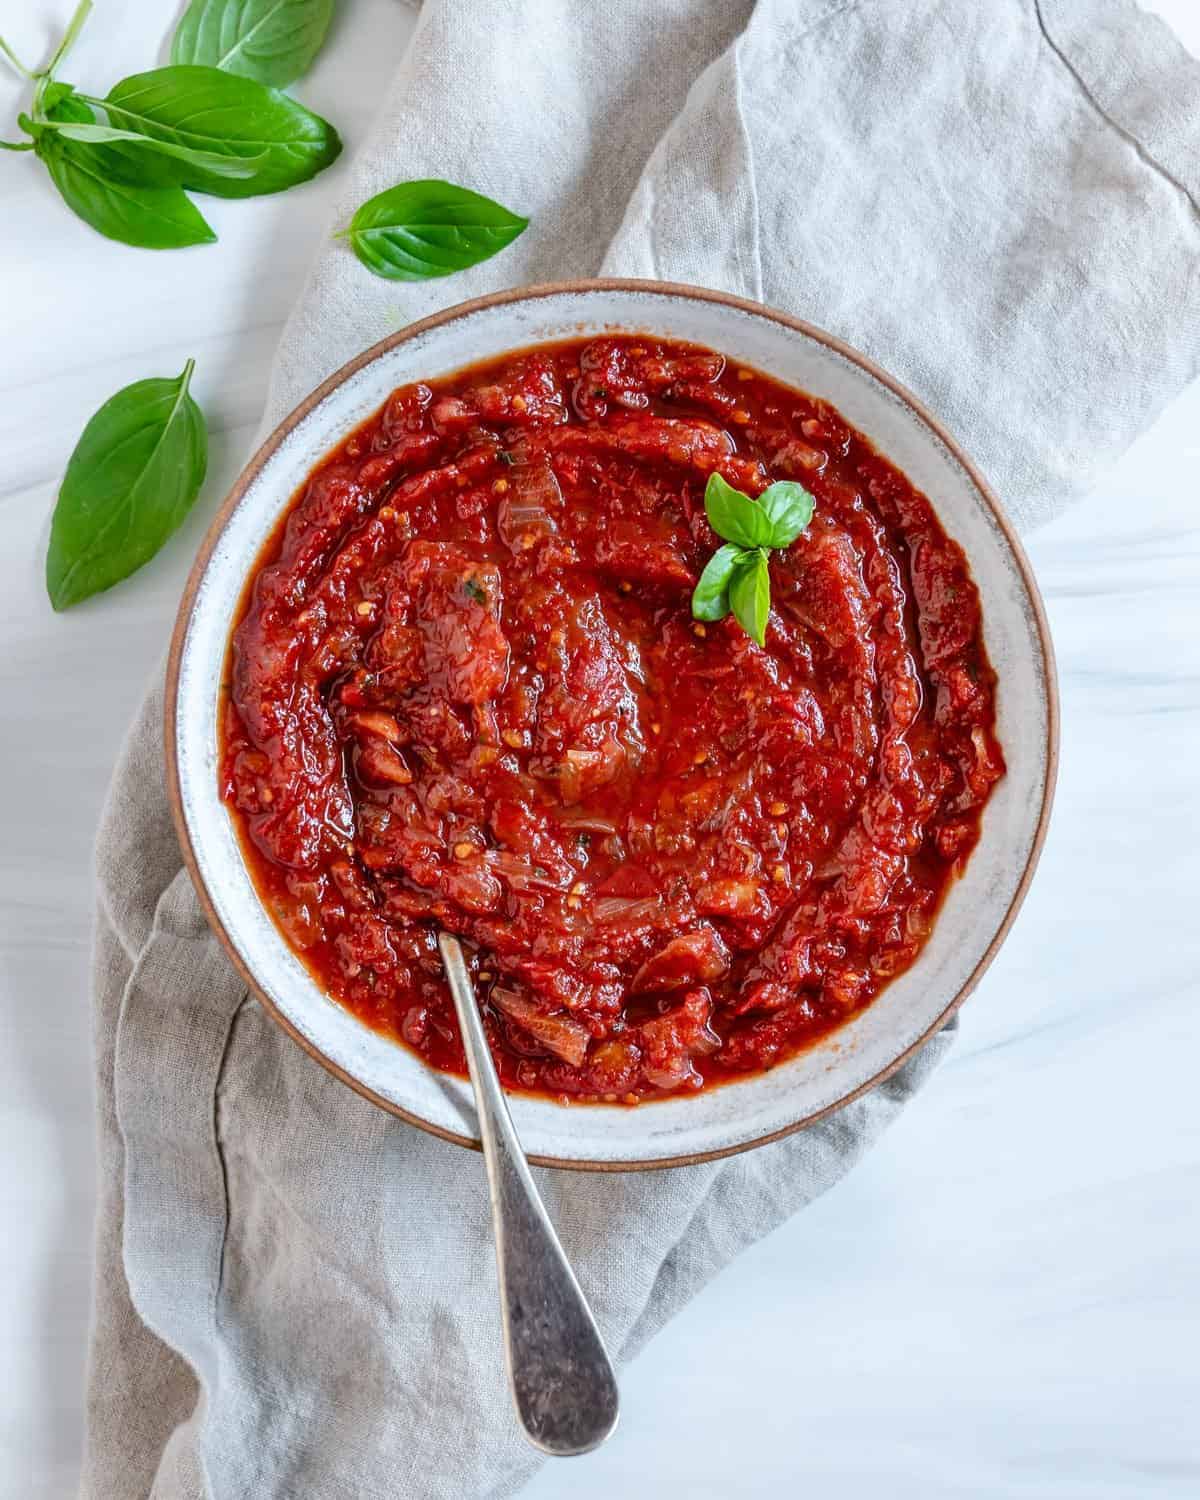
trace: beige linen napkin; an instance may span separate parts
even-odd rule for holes
[[[340,247],[324,251],[282,340],[268,408],[268,426],[349,356],[410,319],[498,286],[605,272],[702,282],[784,307],[857,344],[914,388],[976,456],[1021,524],[1034,524],[1080,492],[1195,373],[1200,359],[1200,72],[1161,26],[1125,0],[574,0],[428,0],[371,144],[346,174],[341,219],[368,195],[404,177],[446,176],[531,215],[531,229],[502,257],[451,280],[406,287],[373,279]],[[513,1494],[538,1462],[517,1436],[503,1387],[489,1227],[479,1159],[389,1118],[325,1074],[250,1001],[207,930],[181,864],[164,797],[158,688],[129,735],[99,840],[100,909],[94,966],[101,1186],[84,1494],[98,1500],[160,1499],[463,1500]],[[722,1163],[633,1177],[540,1173],[547,1200],[612,1348],[626,1361],[722,1264],[841,1177],[932,1071],[950,1043],[944,1033],[886,1086],[794,1138]]]

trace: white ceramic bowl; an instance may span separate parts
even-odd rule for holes
[[[217,793],[218,704],[229,633],[248,572],[287,503],[317,462],[404,383],[435,378],[523,345],[617,329],[703,344],[832,403],[929,497],[945,529],[964,548],[981,595],[987,649],[998,676],[997,731],[1009,767],[984,810],[980,841],[963,877],[953,885],[919,960],[838,1032],[773,1071],[695,1095],[629,1107],[561,1104],[526,1096],[511,1097],[513,1118],[529,1155],[550,1164],[606,1169],[675,1165],[742,1150],[799,1128],[884,1079],[943,1024],[974,986],[1010,926],[1033,871],[1048,819],[1057,753],[1057,704],[1052,653],[1040,600],[1021,547],[983,479],[919,403],[872,363],[816,328],[722,293],[649,282],[594,281],[513,291],[452,308],[379,343],[333,376],[287,419],[254,457],[214,522],[182,601],[171,652],[166,727],[169,782],[184,855],[212,924],[253,991],[302,1046],[344,1081],[385,1108],[452,1141],[477,1145],[469,1084],[432,1070],[406,1048],[370,1030],[324,994],[284,941],[264,909],[243,863],[231,816]]]

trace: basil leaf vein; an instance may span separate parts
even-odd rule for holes
[[[188,390],[195,363],[190,359],[178,379],[147,379],[124,388],[106,402],[89,421],[70,458],[53,515],[46,565],[47,590],[54,609],[60,611],[123,580],[153,557],[186,516],[202,486],[207,466],[207,437],[204,417]]]

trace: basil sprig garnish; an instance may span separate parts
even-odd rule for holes
[[[56,80],[56,73],[92,7],[92,0],[82,0],[48,67],[31,73],[0,38],[0,52],[34,85],[33,105],[17,119],[68,206],[95,229],[113,239],[144,248],[172,248],[211,241],[216,237],[184,190],[231,198],[278,192],[308,180],[336,160],[342,145],[333,126],[266,82],[220,67],[187,63],[152,70],[124,79],[101,100]],[[198,35],[220,43],[219,60],[229,65],[252,54],[253,44],[285,35],[271,29],[289,20],[305,32],[305,56],[314,43],[317,19],[330,7],[294,0],[205,0]],[[227,39],[218,22],[228,22],[235,12],[246,25]],[[196,22],[192,5],[184,24]],[[297,52],[282,72],[295,64]]]
[[[285,87],[306,73],[323,44],[334,12],[334,0],[191,0],[176,30],[171,53],[171,63],[207,65],[278,88]]]
[[[490,199],[465,188],[440,180],[415,180],[398,184],[369,199],[356,211],[347,229],[341,232],[361,262],[377,275],[392,280],[415,281],[444,276],[474,265],[498,253],[520,235],[530,222]]]
[[[53,608],[60,611],[123,580],[151,559],[183,521],[199,493],[207,468],[207,436],[204,416],[188,390],[194,365],[190,359],[177,379],[146,379],[124,388],[102,405],[86,426],[69,461],[53,515],[46,565],[47,588]]]
[[[789,546],[811,522],[815,507],[814,497],[795,481],[778,481],[768,486],[756,501],[730,485],[715,471],[708,479],[704,499],[709,524],[724,541],[706,565],[692,595],[692,615],[701,621],[717,621],[731,612],[748,635],[763,646],[770,609],[769,552]]]

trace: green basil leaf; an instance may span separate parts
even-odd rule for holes
[[[516,239],[529,223],[488,198],[441,180],[418,180],[399,184],[366,201],[357,211],[343,237],[348,239],[357,257],[374,273],[391,280],[416,281],[447,275],[486,260]]]
[[[103,177],[121,182],[147,186],[179,187],[179,173],[176,164],[165,156],[155,155],[148,151],[125,150],[119,146],[88,145],[76,141],[71,151],[77,161],[86,161]],[[67,124],[90,125],[96,122],[95,112],[77,94],[73,86],[56,82],[50,84],[43,93],[42,108],[46,124],[62,122]]]
[[[123,580],[154,556],[187,515],[203,483],[207,462],[207,437],[203,415],[187,390],[194,366],[190,359],[178,379],[147,379],[124,388],[103,405],[89,421],[70,458],[53,516],[46,566],[47,588],[54,610],[62,610]]]
[[[180,185],[230,199],[282,191],[315,176],[335,160],[342,146],[334,127],[279,91],[213,67],[188,65],[165,67],[128,78],[117,84],[104,101],[88,98],[87,102],[104,108],[113,126],[193,150],[253,159],[256,168],[248,179],[232,179],[193,165],[180,163]]]
[[[217,237],[193,203],[179,187],[138,184],[117,179],[107,170],[104,160],[94,154],[105,149],[63,141],[50,132],[38,140],[37,151],[64,201],[81,219],[108,238],[141,248],[168,249],[213,242]]]
[[[255,158],[225,155],[194,149],[143,135],[137,132],[89,123],[62,123],[46,121],[43,128],[53,130],[64,139],[86,144],[130,144],[137,150],[164,155],[180,163],[184,167],[197,169],[236,179],[251,178],[265,161],[265,153]]]
[[[746,555],[740,547],[727,543],[715,552],[705,567],[693,592],[691,604],[694,619],[713,621],[723,619],[729,612],[728,586],[735,564]]]
[[[757,549],[734,567],[729,584],[729,601],[734,615],[745,631],[760,646],[764,645],[766,625],[770,611],[769,565],[766,553]]]
[[[713,472],[707,482],[704,499],[707,516],[714,531],[724,539],[745,548],[770,545],[771,523],[759,505],[742,492],[731,487],[719,473]]]
[[[781,548],[789,546],[811,521],[815,508],[814,496],[796,481],[778,481],[768,486],[759,499],[759,505],[771,523],[770,547]]]
[[[73,85],[55,81],[47,85],[42,94],[41,111],[47,120],[75,123],[93,123],[96,117],[90,107],[79,98]]]
[[[334,12],[334,0],[192,0],[177,29],[171,51],[171,63],[208,65],[276,87],[283,88],[305,74],[322,46]]]

